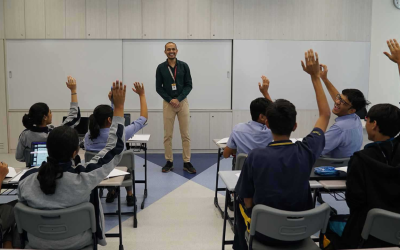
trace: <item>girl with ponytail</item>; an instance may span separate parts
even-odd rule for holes
[[[105,148],[111,124],[112,124],[113,111],[110,105],[99,105],[94,110],[92,115],[90,115],[89,122],[89,132],[85,135],[84,144],[86,150],[91,151],[98,152]],[[143,83],[135,82],[132,90],[139,95],[141,111],[140,112],[140,117],[125,128],[126,132],[125,139],[128,140],[145,126],[148,118],[148,114],[144,88]],[[134,199],[131,186],[126,188],[127,192],[127,196],[126,198],[128,206],[134,206]],[[114,188],[108,188],[108,192],[106,200],[107,204],[113,202],[117,195]],[[109,92],[109,100],[112,102],[113,98],[112,92]],[[130,179],[132,175],[126,175],[124,179]],[[128,169],[128,173],[132,170]]]
[[[47,137],[50,132],[54,127],[51,125],[52,121],[52,113],[47,104],[43,103],[37,103],[32,105],[28,113],[23,116],[22,121],[23,124],[26,129],[22,132],[20,136],[18,141],[18,145],[16,151],[16,159],[21,162],[26,162],[26,164],[29,168],[30,154],[30,150],[32,142],[40,142],[47,141]],[[76,80],[72,77],[68,75],[68,80],[66,83],[66,85],[71,92],[71,98],[70,111],[68,116],[62,124],[73,128],[79,124],[80,118],[80,111],[78,105],[77,91]]]
[[[79,151],[79,140],[77,131],[71,127],[65,126],[61,126],[53,129],[49,134],[47,139],[48,159],[38,168],[30,168],[21,178],[18,185],[18,197],[19,201],[33,208],[45,210],[56,210],[75,206],[90,201],[90,197],[91,191],[103,181],[121,160],[121,153],[123,152],[125,143],[124,120],[124,107],[126,88],[121,82],[113,83],[114,86],[113,91],[115,107],[112,123],[109,129],[108,142],[105,149],[98,153],[91,162],[86,165],[75,165],[73,160]],[[28,233],[29,247],[35,249],[75,249],[82,249],[93,243],[91,230],[76,233],[76,235],[64,240],[49,240],[38,238]],[[99,239],[99,244],[104,245],[106,244],[104,232],[101,231],[104,226],[104,217],[100,212],[98,220],[100,224],[97,230],[96,234]],[[102,202],[98,202],[100,207]],[[101,207],[98,208],[102,211]]]

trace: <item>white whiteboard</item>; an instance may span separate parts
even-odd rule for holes
[[[188,96],[189,104],[191,109],[231,109],[231,84],[232,40],[181,40],[176,42],[178,49],[177,59],[186,62],[189,66],[191,73],[193,84],[193,88]],[[155,77],[157,66],[166,60],[166,56],[164,53],[164,45],[169,41],[165,40],[123,40],[123,77],[124,83],[131,87],[133,82],[137,81],[145,83],[145,88],[148,106],[149,109],[162,109],[162,103],[163,99],[157,94],[155,84]],[[133,108],[139,109],[139,100],[137,96],[126,99],[127,106]]]
[[[69,109],[70,93],[65,84],[68,74],[76,78],[78,86],[78,96],[79,104],[81,109],[94,109],[98,104],[110,103],[107,96],[113,81],[117,79],[122,79],[122,40],[11,40],[7,40],[6,44],[8,93],[9,109],[29,109],[31,105],[37,102],[44,102],[48,104],[51,109]],[[11,79],[8,71],[12,72]]]
[[[261,76],[266,75],[270,80],[270,94],[272,99],[287,99],[293,103],[297,109],[317,109],[315,94],[311,81],[310,76],[303,71],[300,60],[304,60],[304,52],[311,48],[319,54],[320,63],[328,65],[328,77],[335,86],[340,91],[346,88],[356,88],[363,92],[366,97],[368,97],[369,82],[370,42],[347,42],[313,41],[241,40],[234,40],[233,90],[233,110],[248,110],[252,100],[262,95],[258,89],[258,82],[261,82]],[[332,108],[333,103],[327,90],[324,90]]]

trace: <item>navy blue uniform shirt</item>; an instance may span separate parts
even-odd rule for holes
[[[252,150],[247,158],[235,189],[239,197],[244,198],[253,198],[254,205],[261,204],[269,206],[277,209],[289,211],[305,211],[313,208],[313,204],[310,190],[309,181],[311,171],[316,159],[320,156],[325,144],[325,139],[324,132],[318,128],[314,128],[312,132],[304,138],[302,142],[293,143],[289,140],[272,142],[266,147]]]

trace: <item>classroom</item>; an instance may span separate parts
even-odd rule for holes
[[[0,249],[129,249],[164,250],[265,249],[398,249],[400,245],[400,72],[400,0],[0,0]]]

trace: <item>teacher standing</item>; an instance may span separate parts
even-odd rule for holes
[[[183,170],[191,174],[195,174],[196,170],[190,162],[191,155],[189,130],[190,116],[189,106],[187,98],[192,89],[192,80],[189,67],[185,62],[177,60],[176,56],[178,52],[176,44],[172,42],[168,42],[165,46],[165,53],[167,57],[166,61],[158,65],[156,72],[156,91],[163,99],[164,144],[166,164],[162,169],[162,173],[167,173],[174,169],[173,162],[172,140],[175,117],[178,117],[180,131],[181,135],[183,151]]]

